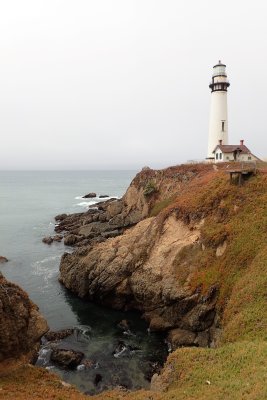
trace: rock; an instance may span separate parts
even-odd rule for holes
[[[184,269],[182,277],[183,283],[180,283],[179,277],[172,266],[176,259],[177,253],[185,246],[199,246],[194,242],[199,235],[199,229],[192,229],[171,215],[165,222],[161,229],[156,218],[149,218],[140,222],[135,226],[127,230],[121,235],[101,243],[96,239],[92,239],[90,249],[84,257],[74,253],[65,255],[61,260],[60,271],[60,281],[78,295],[117,309],[139,309],[150,324],[150,329],[164,331],[179,327],[188,331],[199,332],[207,329],[212,325],[215,314],[214,307],[216,300],[216,291],[204,299],[199,290],[190,289],[186,284],[187,277],[190,272],[190,268]],[[105,232],[109,224],[103,223],[97,223],[88,225],[88,232],[99,231],[100,227],[104,226]]]
[[[148,367],[148,369],[146,370],[144,375],[146,380],[150,382],[152,378],[155,374],[159,374],[161,369],[161,365],[157,362],[149,362]]]
[[[62,241],[63,237],[62,235],[57,235],[53,236],[52,240],[53,238],[53,241],[60,242]]]
[[[173,329],[175,330],[172,330],[168,333],[167,342],[168,340],[171,344],[173,350],[177,349],[178,347],[187,346],[194,346],[196,345],[195,341],[196,335],[195,333],[187,330],[179,329]]]
[[[124,331],[126,331],[130,330],[129,324],[127,320],[123,319],[125,320],[120,321],[117,325],[117,327]]]
[[[96,193],[92,192],[90,193],[89,193],[83,196],[83,198],[95,198],[97,196]]]
[[[144,166],[142,169],[142,171],[151,171],[151,168],[148,166]]]
[[[93,222],[97,222],[99,219],[99,214],[95,214],[94,216],[93,214]]]
[[[154,316],[150,317],[150,315],[145,314],[145,318],[149,320],[150,320],[150,326],[149,324],[150,331],[165,331],[173,326],[172,325],[172,324],[164,319],[163,317],[159,316]]]
[[[0,263],[4,263],[8,262],[8,259],[6,257],[2,256],[0,256]]]
[[[124,342],[120,340],[121,341],[118,341],[117,345],[113,352],[113,354],[115,358],[119,358],[122,355],[127,351],[127,347],[125,343]]]
[[[82,252],[64,255],[60,267],[60,281],[69,289],[81,297],[117,309],[136,309],[142,312],[143,316],[148,322],[151,330],[167,331],[178,328],[192,333],[195,339],[196,333],[211,329],[216,314],[215,310],[216,297],[202,298],[200,287],[189,284],[199,264],[190,262],[187,247],[196,252],[202,247],[198,240],[201,236],[200,228],[205,216],[203,212],[183,213],[183,207],[179,207],[162,214],[162,218],[148,217],[155,205],[163,203],[185,189],[189,183],[205,170],[211,172],[211,165],[173,167],[160,171],[145,169],[135,177],[122,199],[105,201],[95,204],[88,212],[70,215],[56,227],[57,232],[64,230],[81,238],[72,241],[73,246],[82,246]],[[145,196],[144,189],[148,182],[153,182],[156,192],[151,196]],[[185,260],[178,258],[180,252],[184,254]],[[199,344],[203,341],[199,335]],[[88,251],[83,250],[88,245]]]
[[[85,366],[85,369],[89,369],[93,367],[94,366],[94,362],[91,360],[85,359],[87,360],[84,360],[82,364]]]
[[[62,367],[66,369],[73,369],[77,367],[81,362],[84,356],[85,355],[81,352],[76,351],[67,349],[54,348],[52,351],[50,359],[51,359],[51,361]]]
[[[216,257],[221,257],[223,255],[226,250],[227,246],[227,242],[225,241],[224,240],[223,244],[219,245],[216,250]]]
[[[70,234],[68,235],[64,238],[64,245],[71,246],[72,246],[76,243],[78,242],[81,237],[76,235]]]
[[[18,358],[23,354],[30,362],[34,359],[40,346],[40,342],[41,338],[49,329],[46,321],[40,313],[38,308],[29,298],[26,292],[25,292],[18,286],[6,280],[0,272],[0,357],[0,362],[8,358]]]
[[[71,384],[68,383],[64,381],[61,381],[62,386],[69,388],[71,387]]]
[[[100,199],[104,198],[108,198],[110,196],[106,195],[99,195],[99,198],[102,198]]]
[[[54,341],[61,340],[73,334],[74,333],[74,329],[63,329],[65,330],[55,331],[48,331],[44,336],[47,341]]]
[[[118,230],[112,230],[114,231],[110,231],[101,233],[101,235],[105,238],[110,238],[115,237],[119,235],[120,235],[120,231]]]
[[[64,214],[57,215],[55,218],[56,221],[62,221],[67,218],[68,215],[64,213]]]
[[[99,216],[99,221],[101,222],[105,222],[107,220],[107,216],[106,213],[101,213]]]
[[[195,340],[195,344],[200,347],[208,347],[209,345],[210,335],[209,331],[205,331],[201,332],[198,332],[198,333]]]
[[[116,200],[118,201],[111,202],[108,207],[107,210],[107,211],[109,218],[111,218],[121,213],[123,205],[123,202],[120,200]]]
[[[52,244],[53,240],[54,239],[50,236],[47,236],[49,237],[44,237],[42,240],[43,243],[51,245],[49,244]]]
[[[102,381],[102,377],[101,374],[96,374],[94,380],[94,385],[96,386]]]

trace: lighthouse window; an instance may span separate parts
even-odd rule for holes
[[[222,120],[222,130],[224,133],[225,124],[224,120],[223,122]]]

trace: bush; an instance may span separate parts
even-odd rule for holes
[[[155,184],[154,181],[150,181],[152,180],[148,181],[144,189],[144,194],[145,196],[149,196],[154,193],[157,192],[157,189]]]

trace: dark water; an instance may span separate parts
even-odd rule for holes
[[[65,212],[71,213],[85,210],[92,200],[81,200],[81,196],[92,191],[118,197],[122,196],[136,171],[116,171],[34,172],[0,172],[0,255],[6,256],[10,261],[0,267],[7,278],[23,287],[38,306],[48,321],[50,328],[54,330],[72,327],[76,327],[76,333],[60,343],[59,347],[67,347],[83,351],[92,364],[91,368],[85,369],[81,366],[76,371],[68,372],[58,369],[49,362],[50,349],[46,347],[42,349],[38,363],[56,371],[67,381],[75,384],[83,391],[93,393],[112,386],[121,385],[131,388],[147,387],[149,383],[146,376],[151,372],[151,364],[164,358],[166,350],[161,337],[154,334],[148,334],[146,324],[142,321],[137,313],[123,313],[101,307],[77,298],[58,283],[58,270],[61,256],[64,251],[73,251],[60,243],[55,243],[50,246],[44,245],[41,240],[45,236],[53,233],[55,215]],[[116,326],[123,318],[129,321],[131,332],[124,332]],[[102,381],[95,386],[93,382],[97,373],[102,376]]]

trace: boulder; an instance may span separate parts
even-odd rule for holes
[[[8,262],[8,259],[6,257],[2,256],[0,256],[0,263],[4,263]]]
[[[92,192],[90,193],[89,193],[83,196],[83,198],[95,198],[97,196],[96,193]]]
[[[60,366],[61,366],[66,369],[73,369],[77,367],[81,362],[84,356],[84,353],[68,349],[53,348],[51,355],[50,360]]]
[[[76,235],[71,234],[67,235],[64,239],[64,244],[68,246],[72,246],[76,243],[77,243],[80,238],[81,237]]]
[[[62,241],[63,237],[62,235],[56,235],[53,237],[53,241],[60,242]]]
[[[106,195],[99,195],[99,198],[108,198],[110,196]]]
[[[49,237],[44,237],[42,240],[43,243],[51,245],[49,244],[52,244],[53,240],[54,239],[50,236],[47,236]]]
[[[54,341],[61,340],[73,334],[74,333],[74,329],[63,329],[65,330],[53,331],[48,331],[44,336],[47,341]]]
[[[121,320],[117,325],[118,328],[124,331],[128,331],[130,329],[128,321],[124,319],[125,320]]]
[[[195,341],[196,335],[194,332],[182,329],[174,329],[169,332],[167,339],[171,344],[173,350],[179,347],[186,346],[194,346],[196,345]]]
[[[55,217],[55,220],[61,222],[62,221],[66,218],[67,218],[68,215],[65,213],[64,214],[60,214]]]

